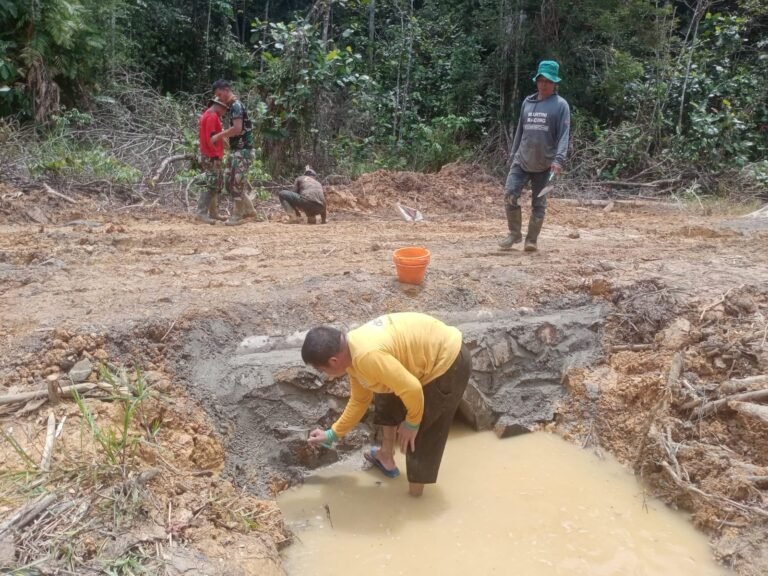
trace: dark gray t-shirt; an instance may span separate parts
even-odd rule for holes
[[[543,172],[549,170],[552,162],[564,167],[568,147],[570,128],[570,109],[566,100],[555,94],[543,100],[538,100],[538,94],[534,94],[524,99],[512,149],[513,165],[517,164],[527,172]]]

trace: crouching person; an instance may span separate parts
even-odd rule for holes
[[[325,326],[313,328],[308,332],[302,347],[302,361],[331,377],[349,376],[350,398],[340,418],[327,430],[315,429],[310,434],[309,443],[329,447],[355,427],[365,415],[370,405],[374,402],[374,423],[383,427],[382,444],[363,455],[387,477],[394,478],[400,473],[393,458],[396,444],[405,455],[410,495],[421,496],[425,484],[435,484],[450,429],[470,376],[471,359],[459,330],[425,314],[415,313],[396,313],[383,316],[347,333]]]
[[[317,179],[317,173],[310,167],[306,165],[304,174],[296,179],[293,190],[283,190],[278,193],[278,197],[282,206],[291,218],[291,222],[300,222],[301,212],[306,214],[308,224],[315,224],[317,215],[321,216],[321,223],[326,224],[326,205],[323,187]]]

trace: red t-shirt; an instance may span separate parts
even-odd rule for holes
[[[200,152],[205,157],[222,159],[224,155],[224,143],[223,139],[213,143],[211,141],[211,136],[222,131],[222,125],[220,117],[213,110],[209,108],[201,115],[199,123],[199,132]]]

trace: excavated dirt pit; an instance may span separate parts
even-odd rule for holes
[[[287,334],[253,334],[237,337],[248,332],[246,324],[234,329],[221,320],[211,320],[192,329],[186,337],[176,371],[186,377],[192,393],[208,411],[226,442],[226,470],[239,484],[261,495],[271,494],[300,481],[306,471],[337,462],[372,441],[372,428],[368,418],[333,451],[311,449],[305,439],[310,428],[327,427],[341,414],[349,395],[346,380],[329,381],[302,364],[300,352],[304,331]],[[500,438],[527,432],[554,420],[556,406],[565,393],[564,378],[569,369],[587,366],[599,357],[601,328],[608,308],[600,304],[587,304],[569,309],[540,312],[529,310],[499,314],[487,312],[458,314],[442,318],[460,328],[472,353],[473,373],[460,410],[460,418],[478,430],[495,429]]]

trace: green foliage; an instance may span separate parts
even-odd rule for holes
[[[143,375],[137,367],[136,372],[136,380],[130,396],[126,397],[118,392],[115,399],[122,404],[123,412],[119,430],[110,425],[105,427],[99,425],[82,398],[77,392],[73,391],[74,398],[83,418],[94,438],[101,447],[108,462],[113,465],[124,465],[132,449],[140,443],[142,436],[131,431],[135,418],[140,411],[143,402],[149,398],[149,390]],[[109,370],[105,365],[100,368],[100,378],[117,389],[128,382],[126,371],[122,369],[116,373]]]
[[[211,81],[222,76],[234,81],[254,120],[256,138],[263,151],[263,166],[254,166],[253,178],[292,175],[307,162],[324,171],[339,170],[355,173],[378,167],[432,170],[481,149],[492,158],[506,155],[508,126],[515,125],[521,100],[535,89],[530,76],[541,58],[558,59],[564,80],[560,91],[580,117],[573,130],[581,151],[591,152],[584,169],[572,165],[573,171],[602,178],[622,178],[637,174],[660,162],[709,172],[755,164],[768,153],[768,113],[766,101],[768,9],[763,1],[745,0],[713,5],[718,11],[703,15],[697,3],[647,2],[639,0],[573,0],[539,3],[526,0],[350,0],[234,3],[230,0],[142,0],[133,4],[113,0],[0,0],[0,114],[47,120],[59,115],[59,102],[88,109],[88,94],[101,92],[120,69],[145,75],[162,93],[207,92]],[[125,183],[136,182],[137,174],[114,159],[108,150],[56,141],[33,167],[36,174],[89,174]],[[189,150],[195,138],[178,133]]]
[[[76,110],[68,110],[59,115],[52,116],[51,128],[30,157],[28,171],[33,176],[65,177],[80,180],[105,180],[112,183],[128,185],[136,183],[141,177],[140,171],[120,161],[106,148],[94,144],[78,143],[73,137],[70,130],[74,127],[84,127],[92,123],[94,117]]]

